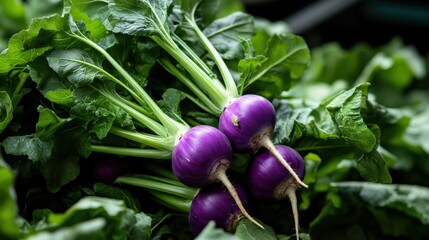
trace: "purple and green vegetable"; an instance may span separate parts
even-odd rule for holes
[[[1,145],[0,174],[0,222],[0,239],[113,239],[156,239],[167,237],[178,239],[214,239],[343,238],[351,234],[358,238],[410,237],[407,229],[413,228],[413,239],[427,238],[429,192],[426,181],[428,152],[425,124],[429,117],[426,105],[428,88],[426,70],[429,64],[416,50],[396,39],[381,48],[359,45],[347,50],[333,43],[312,50],[311,55],[304,39],[273,23],[246,14],[240,4],[221,1],[155,1],[145,0],[92,2],[76,0],[64,0],[62,13],[36,18],[8,39],[7,49],[0,54],[0,141]],[[290,199],[290,204],[278,199]]]

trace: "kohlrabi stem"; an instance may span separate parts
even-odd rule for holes
[[[174,137],[161,137],[158,135],[149,134],[145,133],[141,133],[127,130],[116,127],[110,127],[112,128],[108,131],[111,133],[120,137],[128,139],[136,142],[141,143],[154,148],[162,150],[167,150],[172,151],[176,138]]]
[[[117,147],[101,145],[91,145],[91,151],[103,153],[123,156],[136,157],[142,158],[159,159],[171,159],[171,151],[152,149],[129,148],[125,147]]]
[[[153,190],[160,192],[167,193],[179,197],[190,200],[194,197],[198,189],[185,186],[182,187],[177,185],[170,184],[156,180],[145,178],[144,179],[144,175],[140,177],[130,177],[122,176],[117,178],[116,181],[118,183],[126,184]]]
[[[250,220],[250,221],[258,226],[263,229],[265,228],[253,218],[247,211],[244,207],[233,185],[227,177],[225,168],[221,168],[219,169],[218,169],[214,177],[218,180],[222,182],[223,184],[227,189],[237,205],[240,210],[244,216]]]
[[[83,36],[83,33],[82,36],[74,35],[74,37],[90,46],[103,55],[107,60],[121,75],[141,97],[158,118],[169,134],[174,135],[178,134],[178,132],[183,131],[186,127],[171,118],[161,110],[159,106],[153,100],[133,77],[118,63],[115,59],[100,46],[89,39]]]
[[[167,44],[161,39],[157,36],[150,36],[154,41],[165,50],[184,67],[195,80],[198,86],[203,89],[206,93],[219,108],[223,108],[227,104],[228,98],[226,90],[222,84],[217,80],[212,78],[194,62],[176,45],[172,46]]]
[[[168,60],[164,58],[161,58],[158,62],[169,72],[190,89],[205,105],[206,106],[198,105],[201,107],[205,109],[210,110],[208,112],[213,114],[220,115],[222,109],[216,106],[193,82],[180,71]]]
[[[295,190],[296,192],[296,188],[293,184],[287,188],[286,193],[290,201],[293,215],[294,219],[296,236],[296,239],[299,240],[299,216],[297,204],[297,200]]]
[[[303,182],[302,181],[291,167],[277,149],[271,140],[269,134],[264,134],[259,141],[259,144],[263,147],[264,147],[274,155],[280,162],[289,172],[294,179],[295,179],[296,183],[308,189],[308,185]]]
[[[219,53],[215,48],[210,41],[199,28],[194,19],[194,15],[195,7],[193,13],[192,11],[192,16],[185,16],[186,19],[191,26],[206,49],[212,57],[218,67],[225,84],[226,90],[228,93],[229,98],[235,98],[239,96],[236,84],[228,68]]]

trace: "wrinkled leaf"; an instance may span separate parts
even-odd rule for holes
[[[309,50],[305,42],[301,37],[291,34],[285,35],[275,35],[271,37],[267,43],[266,49],[263,55],[268,59],[261,62],[261,58],[257,56],[247,59],[241,60],[246,62],[239,65],[239,73],[248,73],[240,77],[238,84],[238,89],[244,89],[258,80],[266,89],[266,84],[273,84],[276,86],[269,90],[276,90],[276,93],[287,90],[291,85],[292,79],[297,79],[307,67],[310,56]],[[258,63],[252,63],[249,61],[255,61]],[[248,69],[255,66],[257,67],[253,69]],[[264,88],[260,88],[261,91]]]
[[[388,185],[382,184],[363,182],[339,182],[337,183],[331,183],[332,187],[336,188],[341,192],[354,195],[370,206],[394,209],[410,217],[418,219],[422,224],[429,224],[429,206],[427,203],[429,200],[429,189],[425,187],[419,186],[400,184],[392,184]]]
[[[241,44],[245,39],[249,39],[254,33],[253,24],[253,16],[243,13],[237,12],[226,17],[216,20],[204,29],[203,32],[212,43],[215,48],[221,55],[225,59],[237,59],[243,57],[243,50]]]
[[[361,176],[366,180],[370,182],[385,183],[392,183],[392,178],[387,167],[384,158],[378,151],[374,151],[369,153],[364,153],[357,161],[357,168]]]
[[[133,0],[129,1],[109,0],[109,6],[110,14],[108,19],[110,24],[107,28],[113,32],[127,34],[137,36],[147,36],[160,34],[164,34],[162,31],[165,29],[169,29],[167,20],[168,14],[171,10],[172,0]],[[163,27],[163,30],[159,28]]]

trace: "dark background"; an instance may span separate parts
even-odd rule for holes
[[[247,11],[253,15],[263,17],[273,21],[286,21],[290,26],[293,32],[304,37],[310,47],[314,47],[330,41],[334,41],[338,42],[345,48],[350,47],[359,42],[365,42],[375,46],[385,44],[394,37],[400,37],[405,44],[416,46],[419,52],[424,55],[429,54],[429,1],[425,0],[312,0],[298,0],[294,1],[286,0],[243,0]]]

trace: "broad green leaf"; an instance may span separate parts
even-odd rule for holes
[[[51,159],[54,153],[53,147],[51,142],[47,142],[42,140],[38,138],[33,134],[32,135],[18,136],[10,136],[5,139],[2,144],[7,154],[16,155],[27,155],[29,159],[34,162],[46,163],[50,159]]]
[[[263,86],[267,87],[267,84],[272,84],[276,87],[270,88],[271,91],[276,91],[273,95],[290,88],[292,80],[299,78],[307,66],[310,56],[309,50],[305,42],[301,37],[291,34],[285,35],[275,35],[271,37],[267,43],[266,49],[263,55],[268,59],[262,62],[260,57],[254,57],[258,64],[242,64],[239,68],[239,73],[248,73],[240,77],[238,84],[238,89],[244,89],[259,80]],[[256,66],[256,69],[247,69]],[[245,59],[244,61],[250,61]]]
[[[8,49],[0,54],[0,59],[2,63],[0,66],[0,74],[5,74],[7,73],[16,67],[24,67],[27,63],[31,62],[39,56],[52,49],[55,45],[56,41],[60,41],[66,45],[70,45],[72,41],[70,36],[66,36],[62,31],[67,28],[66,25],[66,21],[58,15],[45,16],[47,17],[36,18],[31,21],[29,28],[21,31],[10,38],[8,46]]]
[[[12,171],[6,163],[0,153],[0,195],[2,196],[0,199],[0,222],[3,224],[0,224],[0,238],[5,240],[12,239],[17,239],[19,234],[19,228],[16,222],[16,218],[18,214],[18,208],[16,200],[14,185],[14,176]]]
[[[417,146],[427,153],[428,155],[429,153],[429,127],[427,123],[428,123],[429,119],[429,110],[426,110],[419,113],[414,114],[410,120],[409,126],[408,127],[404,135],[404,141],[412,146]]]
[[[52,102],[55,103],[66,106],[71,106],[75,100],[75,98],[72,91],[68,89],[58,89],[56,90],[47,92],[45,95],[46,98]]]
[[[371,152],[377,144],[377,140],[375,136],[364,122],[361,112],[366,108],[366,104],[369,84],[361,84],[347,91],[333,99],[326,107],[332,116],[343,138],[350,144],[356,147],[363,152]]]
[[[106,239],[103,233],[103,230],[106,226],[106,220],[101,218],[97,218],[89,220],[83,221],[74,225],[70,226],[65,226],[55,231],[41,231],[37,232],[33,235],[23,238],[29,240],[45,240],[68,239],[79,240],[90,239],[99,240]]]
[[[45,95],[49,92],[62,91],[66,90],[70,90],[72,85],[67,79],[59,77],[54,70],[50,68],[46,58],[45,57],[41,57],[28,65],[29,73],[32,80],[37,84],[37,88],[41,93]],[[59,102],[64,102],[63,100]],[[49,93],[52,94],[54,93]]]
[[[250,39],[254,32],[253,23],[253,16],[243,13],[237,12],[226,17],[216,20],[204,29],[203,32],[211,42],[224,59],[237,59],[243,57],[243,51],[241,43],[243,41],[246,39]]]
[[[101,64],[101,60],[89,55],[87,51],[77,50],[57,50],[51,53],[47,58],[50,67],[61,76],[66,78],[74,85],[78,87],[91,83],[95,78],[100,78],[104,76],[99,72],[102,71]]]
[[[75,21],[82,21],[85,23],[86,29],[90,33],[90,37],[93,41],[98,42],[106,36],[107,31],[102,22],[105,21],[108,15],[108,11],[107,2],[103,1],[96,1],[74,0],[64,0],[64,8],[63,12],[72,14]],[[99,19],[95,19],[97,15]]]
[[[113,32],[126,34],[136,36],[147,36],[164,34],[168,34],[168,24],[167,20],[169,12],[171,11],[172,1],[170,0],[133,0],[127,1],[113,0],[109,0],[109,6],[110,14],[108,19],[110,24],[105,27]]]
[[[81,122],[76,120],[62,119],[55,115],[55,113],[48,109],[40,109],[39,121],[36,125],[36,133],[22,136],[9,136],[3,142],[3,146],[7,154],[23,156],[27,156],[41,173],[45,179],[49,190],[55,192],[59,190],[61,186],[68,183],[73,180],[78,176],[80,170],[79,165],[79,159],[82,157],[88,157],[90,153],[90,139],[88,134]]]
[[[369,153],[364,153],[357,161],[357,168],[361,176],[366,180],[370,182],[385,183],[392,183],[392,178],[387,168],[386,163],[383,157],[378,151],[373,151]]]
[[[355,196],[365,203],[372,207],[393,209],[402,213],[410,217],[418,219],[422,224],[429,224],[429,206],[427,203],[429,200],[429,189],[422,186],[399,184],[389,184],[391,185],[363,182],[339,182],[337,183],[331,183],[332,187],[336,188],[341,192]]]
[[[237,227],[235,234],[235,236],[239,237],[241,239],[257,239],[272,240],[276,240],[277,238],[272,228],[266,225],[264,225],[264,229],[263,229],[251,222],[247,219],[242,219]]]
[[[195,239],[196,240],[239,240],[240,238],[229,233],[227,233],[222,229],[215,228],[215,223],[216,222],[212,221],[207,224],[207,225],[203,230]]]
[[[149,239],[151,231],[151,218],[142,212],[136,212],[126,207],[123,201],[106,198],[96,197],[84,197],[68,209],[63,213],[50,213],[46,218],[41,220],[45,225],[38,224],[42,227],[38,227],[36,234],[32,236],[31,231],[26,237],[29,239],[56,239],[60,238],[73,239],[103,239]]]
[[[175,89],[169,88],[164,92],[162,96],[162,100],[159,101],[158,104],[163,110],[163,111],[171,117],[175,119],[181,118],[180,103],[185,97],[185,95],[181,92]]]

